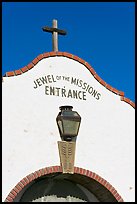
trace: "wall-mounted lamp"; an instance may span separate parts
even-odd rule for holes
[[[75,111],[72,111],[73,107],[71,106],[61,106],[60,109],[61,110],[58,115],[56,119],[60,135],[62,140],[65,141],[74,141],[76,140],[76,136],[78,135],[81,119],[80,115]]]
[[[61,106],[60,109],[61,110],[58,115],[56,119],[60,135],[62,141],[58,141],[58,145],[60,158],[60,165],[61,163],[63,173],[74,173],[74,166],[75,152],[76,142],[76,138],[78,134],[80,125],[81,119],[80,115],[75,111],[72,111],[73,107],[71,106]]]

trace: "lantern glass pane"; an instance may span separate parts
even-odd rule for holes
[[[75,121],[65,120],[63,120],[64,133],[65,135],[69,135],[76,136],[78,134],[79,122]]]
[[[58,121],[58,125],[61,132],[63,135],[63,132],[62,121]]]

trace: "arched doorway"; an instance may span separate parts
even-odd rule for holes
[[[29,175],[20,181],[11,192],[10,192],[5,201],[16,202],[73,202],[123,202],[123,200],[114,188],[105,180],[96,174],[90,171],[81,168],[75,167],[74,174],[62,174],[61,166],[54,166],[52,167],[48,167],[37,171]]]

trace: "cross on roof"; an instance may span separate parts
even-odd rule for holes
[[[42,28],[43,30],[43,31],[47,32],[51,32],[52,34],[52,43],[53,51],[58,51],[58,34],[62,35],[66,35],[66,31],[58,29],[57,26],[57,20],[54,20],[52,21],[53,25],[52,26],[54,27],[49,28],[51,27],[47,27],[47,26]]]

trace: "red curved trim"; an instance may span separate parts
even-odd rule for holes
[[[135,108],[135,103],[133,102],[129,99],[124,97],[124,92],[120,91],[119,91],[108,84],[103,80],[99,77],[93,68],[89,63],[82,59],[72,54],[65,52],[57,52],[51,51],[53,52],[49,52],[38,55],[33,61],[26,66],[18,70],[7,72],[6,72],[5,76],[7,77],[16,76],[24,73],[28,71],[34,67],[41,59],[54,56],[62,56],[70,58],[79,62],[85,66],[87,67],[87,68],[98,82],[109,90],[116,94],[121,96],[121,101],[123,101],[129,104],[134,108]],[[2,80],[3,82],[3,79]]]
[[[34,180],[41,176],[53,173],[62,172],[62,167],[60,166],[53,166],[49,167],[46,167],[35,172],[30,174],[22,179],[10,192],[4,202],[14,202],[14,200],[18,194],[26,185],[30,183]],[[97,174],[93,172],[82,168],[76,167],[74,167],[74,173],[83,175],[91,178],[95,180],[108,189],[118,202],[124,202],[124,200],[122,198],[113,186],[108,182]]]

